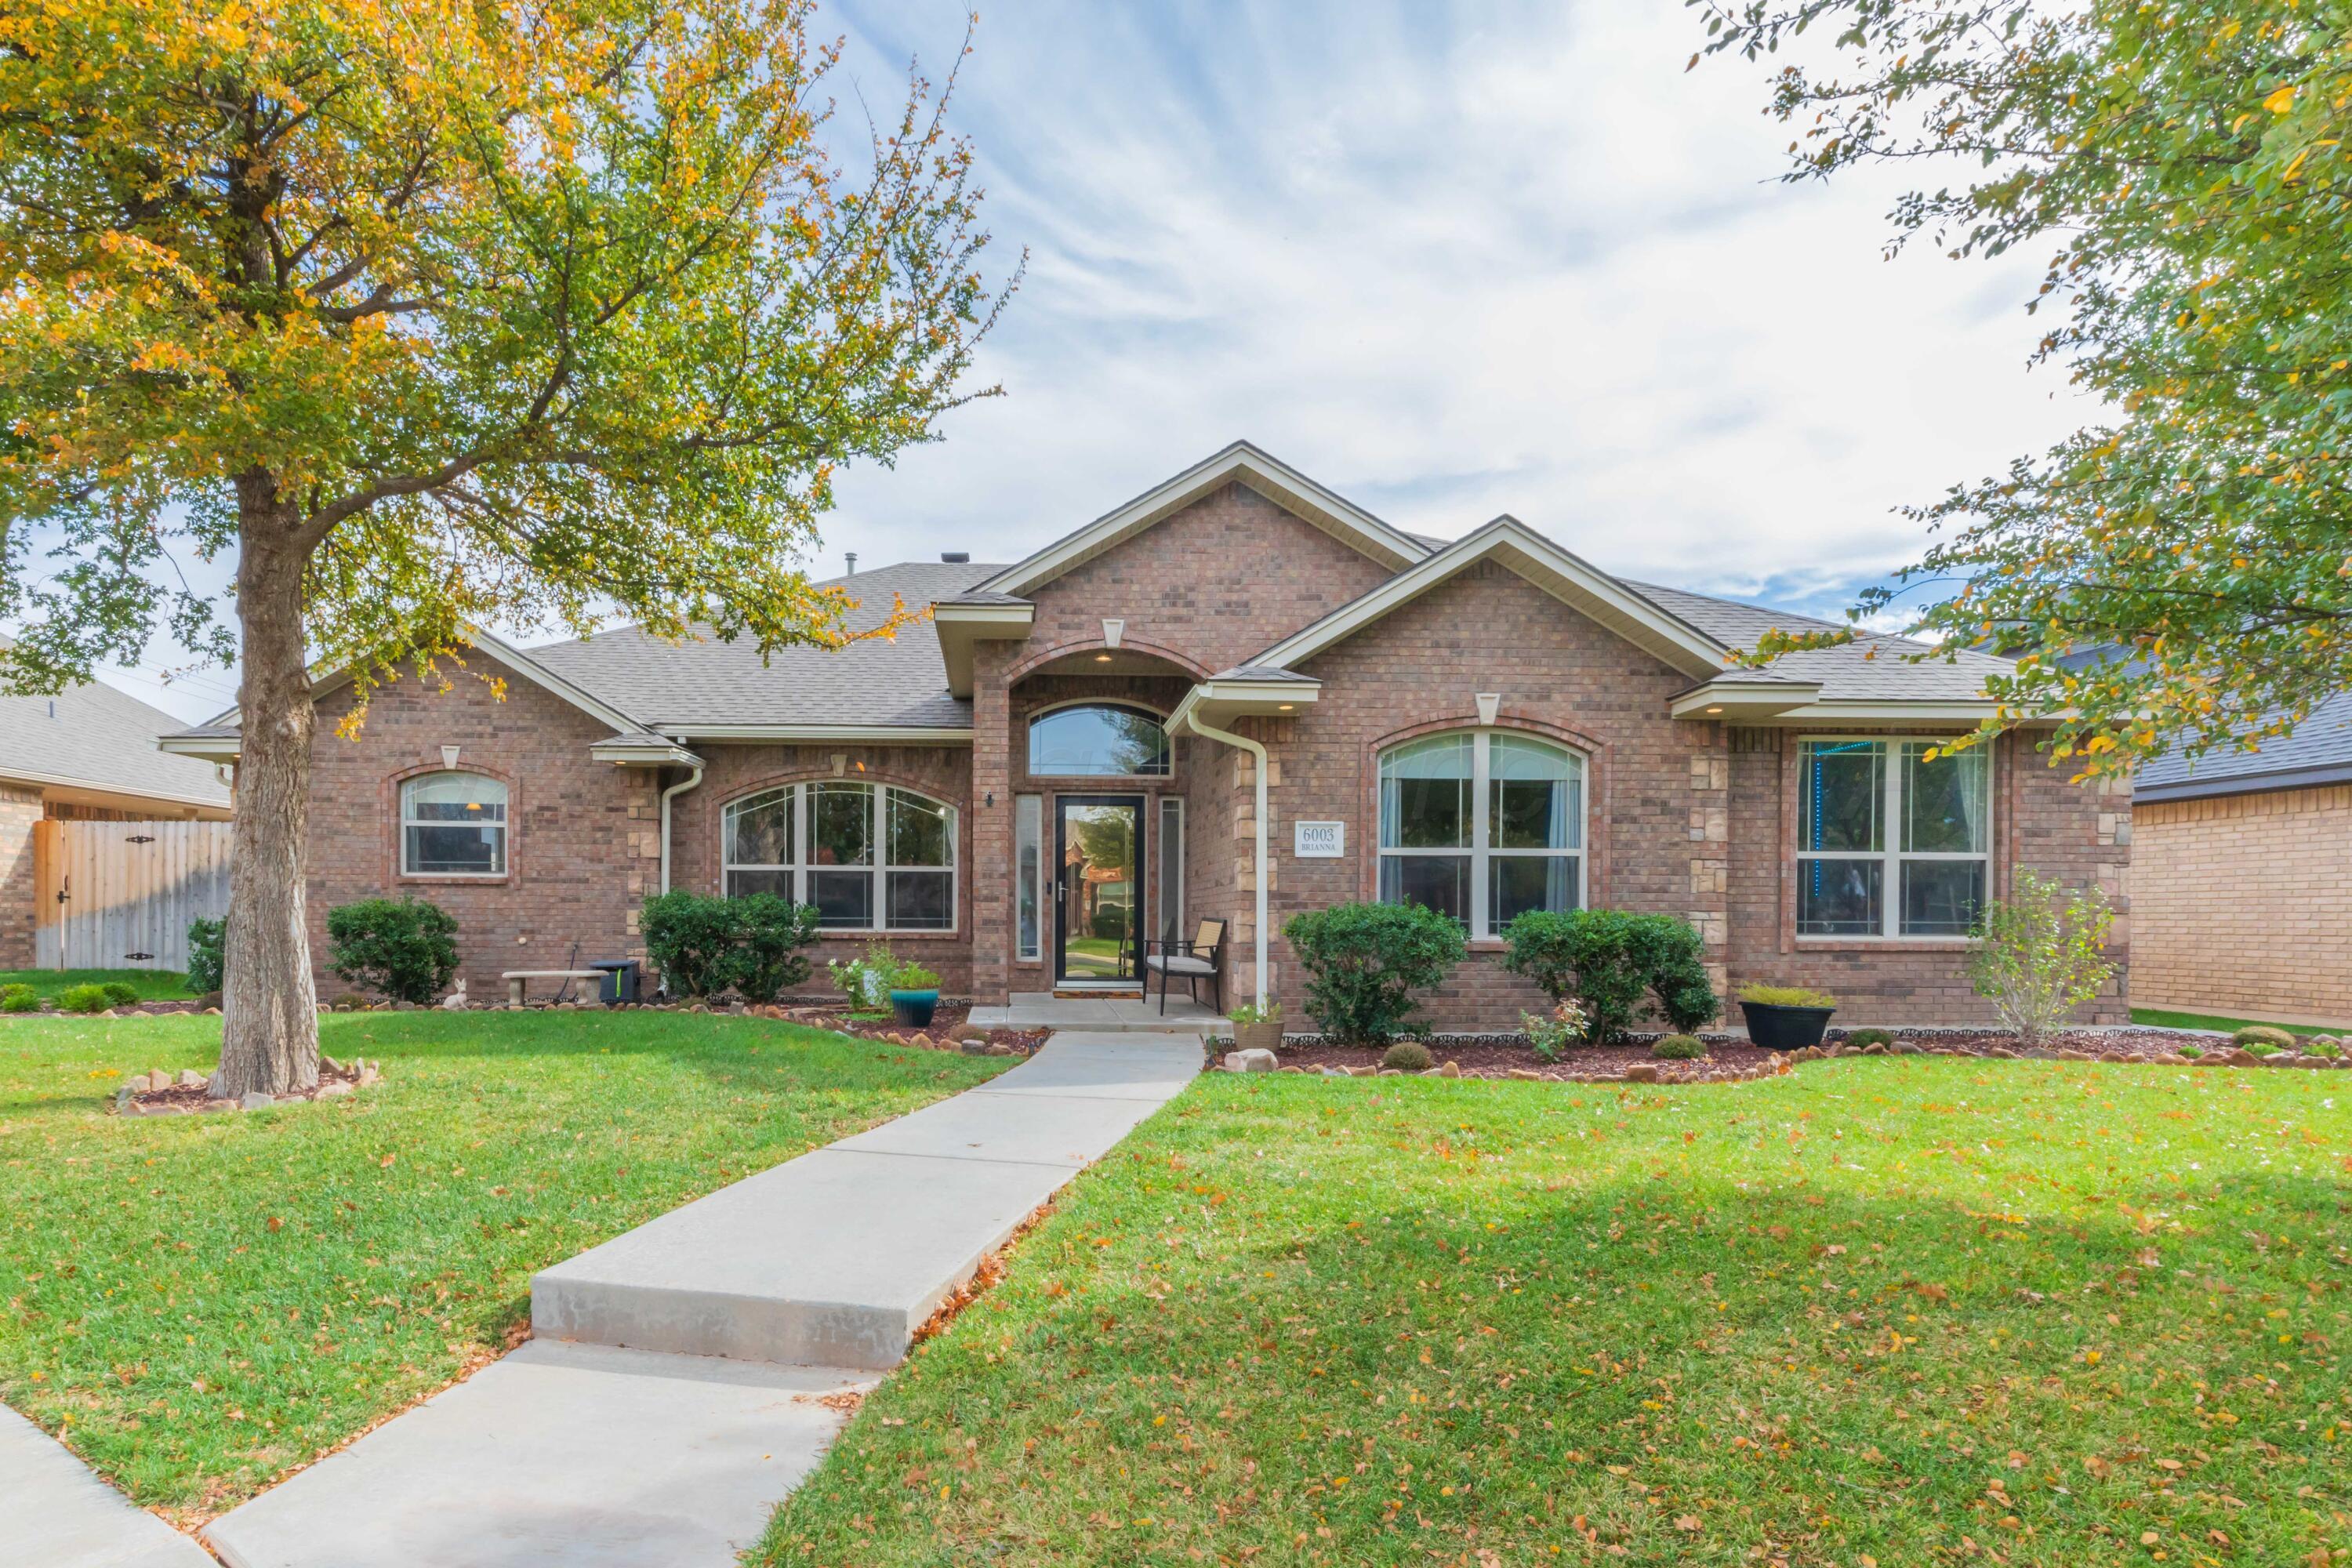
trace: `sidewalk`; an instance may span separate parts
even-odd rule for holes
[[[63,1446],[17,1413],[0,1406],[0,1563],[26,1568],[215,1568],[210,1558],[195,1543],[160,1519],[135,1507]]]
[[[912,1333],[1042,1203],[1190,1082],[1202,1062],[1197,1036],[1056,1035],[1034,1058],[987,1084],[746,1179],[541,1273],[532,1282],[533,1342],[215,1522],[205,1536],[230,1568],[723,1568],[757,1538],[772,1510],[818,1462],[864,1389],[905,1356]]]

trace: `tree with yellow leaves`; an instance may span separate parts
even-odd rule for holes
[[[1920,171],[1923,182],[1895,206],[1895,246],[1919,238],[1962,257],[2046,245],[2048,259],[2032,307],[2055,317],[2036,351],[2104,403],[2094,428],[1914,512],[1942,533],[1899,584],[1934,594],[1914,624],[1955,646],[1994,645],[2021,655],[2017,671],[1992,683],[2011,716],[2059,715],[2055,751],[2095,773],[2121,773],[2158,749],[2257,748],[2352,682],[2352,7],[2329,0],[1693,0],[1711,37],[1702,50],[1780,58],[1769,110],[1796,128],[1787,178],[1832,178],[1860,164],[1886,163]],[[1814,639],[1770,637],[1758,656]],[[1895,595],[1874,594],[1860,608],[1885,608]]]
[[[26,623],[0,660],[0,682],[52,689],[105,658],[136,658],[159,623],[211,655],[242,650],[234,862],[219,1091],[283,1091],[316,1081],[317,1037],[302,889],[316,668],[352,671],[360,715],[369,689],[411,661],[430,671],[475,623],[555,623],[581,632],[615,616],[674,636],[702,626],[769,647],[842,641],[844,602],[795,568],[840,464],[931,437],[1004,293],[982,278],[970,149],[943,130],[945,96],[917,76],[897,118],[840,140],[823,91],[840,50],[811,42],[809,0],[576,0],[556,6],[407,0],[7,0],[0,22],[0,613]],[[236,636],[205,597],[156,586],[174,549],[234,557]]]

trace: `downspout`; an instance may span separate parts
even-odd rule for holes
[[[678,783],[666,788],[661,792],[659,815],[660,853],[660,891],[666,894],[671,890],[671,827],[673,797],[698,786],[704,777],[704,767],[698,763],[691,768],[688,777]]]
[[[1254,932],[1255,1003],[1261,1009],[1268,1005],[1267,972],[1268,964],[1268,866],[1267,845],[1268,783],[1267,753],[1264,743],[1205,724],[1195,710],[1185,714],[1185,724],[1195,733],[1244,750],[1255,758],[1255,888]]]

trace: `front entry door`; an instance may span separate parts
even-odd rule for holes
[[[1144,797],[1119,795],[1065,795],[1056,800],[1055,971],[1058,984],[1135,984],[1139,974],[1138,918],[1145,909],[1141,845]]]

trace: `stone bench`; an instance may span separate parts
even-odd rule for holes
[[[551,969],[548,970],[508,971],[501,973],[507,984],[509,1006],[520,1008],[525,1005],[526,982],[534,979],[573,979],[602,983],[605,972],[595,970],[577,970]]]

